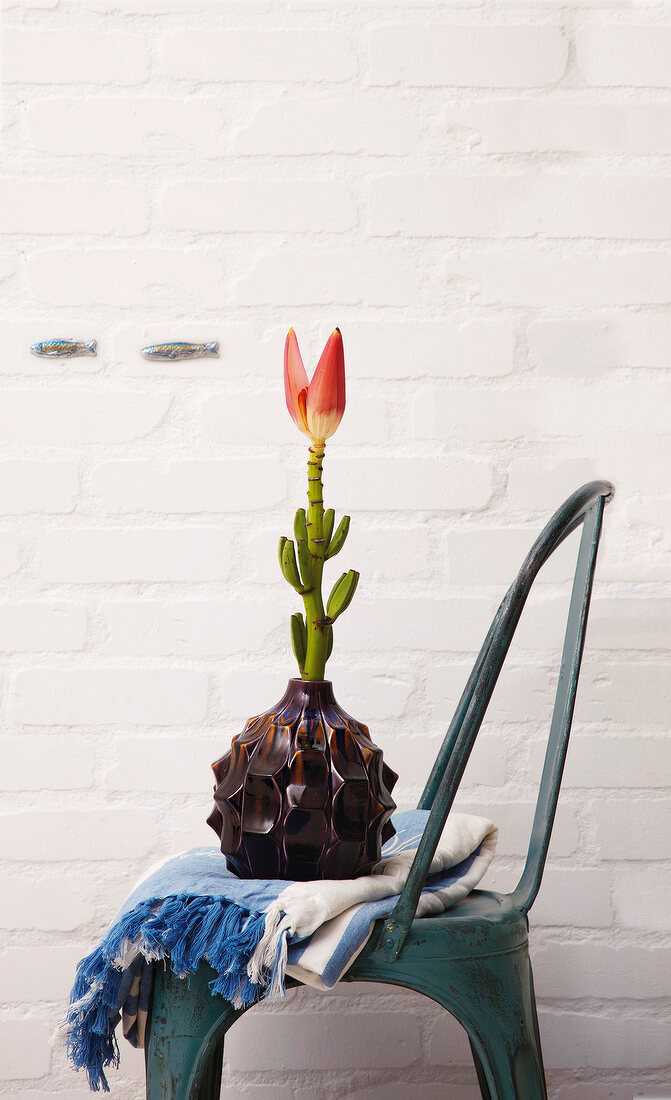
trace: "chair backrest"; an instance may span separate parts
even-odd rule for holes
[[[583,528],[572,591],[550,731],[527,857],[521,879],[510,897],[522,912],[529,912],[540,886],[552,830],[573,715],[604,506],[613,497],[614,487],[606,481],[593,481],[574,492],[555,513],[533,545],[517,577],[499,607],[464,690],[420,800],[418,808],[431,809],[407,882],[396,906],[383,927],[376,949],[389,959],[397,958],[413,919],[427,873],[528,596],[538,572],[566,537],[582,524]]]

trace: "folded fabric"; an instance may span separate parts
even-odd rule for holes
[[[429,811],[412,810],[394,815],[395,836],[383,847],[383,858],[370,875],[356,879],[291,882],[284,880],[241,880],[228,871],[224,856],[215,848],[198,848],[169,859],[151,873],[130,894],[97,948],[79,963],[65,1023],[69,1059],[77,1069],[85,1068],[91,1089],[109,1091],[105,1067],[118,1064],[119,1053],[114,1030],[123,1015],[123,1033],[134,1045],[143,1046],[154,962],[168,960],[174,972],[185,977],[206,960],[217,974],[210,988],[241,1008],[266,995],[283,995],[287,974],[322,990],[334,986],[368,941],[375,921],[390,914],[406,881]],[[417,917],[440,913],[470,892],[481,879],[493,859],[498,830],[489,820],[453,812],[449,817],[417,908]]]

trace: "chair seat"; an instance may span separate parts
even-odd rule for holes
[[[448,960],[486,956],[527,946],[528,938],[528,923],[525,915],[511,901],[509,896],[490,891],[475,890],[442,914],[414,919],[403,947],[403,958],[410,963],[414,960],[437,958]],[[370,940],[341,980],[353,981],[372,977],[371,968],[378,972],[393,971],[397,964],[376,959],[375,946],[384,922],[378,920]]]

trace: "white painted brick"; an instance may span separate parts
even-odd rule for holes
[[[160,464],[148,461],[122,461],[104,462],[93,468],[91,475],[91,493],[107,512],[117,513],[145,511],[162,513],[195,514],[203,512],[232,512],[265,509],[283,500],[287,490],[286,474],[275,459],[256,457],[253,462],[236,459],[195,461],[186,460]],[[226,442],[228,437],[223,433],[217,437]]]
[[[156,814],[152,811],[139,809],[134,805],[111,809],[79,810],[56,810],[50,814],[50,829],[46,833],[42,816],[32,811],[1,815],[0,850],[3,860],[52,861],[62,859],[80,859],[93,861],[103,859],[129,859],[146,854],[154,845],[156,838]]]
[[[414,434],[417,439],[451,439],[470,441],[506,440],[527,436],[536,436],[543,431],[543,396],[537,388],[494,389],[488,388],[449,389],[428,388],[415,398],[413,409]]]
[[[207,699],[207,679],[204,671],[176,668],[145,670],[116,668],[59,670],[47,668],[32,668],[16,672],[13,682],[13,702],[21,721],[28,725],[147,725],[168,726],[201,721],[204,715]]]
[[[220,756],[218,740],[189,737],[173,738],[155,738],[119,737],[115,739],[111,756],[111,768],[104,774],[103,786],[108,791],[136,792],[140,790],[166,792],[204,794],[212,781],[210,767],[212,762]],[[134,766],[129,767],[130,760]]]
[[[544,1008],[539,1013],[541,1039],[545,1064],[551,1068],[560,1066],[567,1068],[587,1066],[603,1069],[613,1069],[621,1066],[630,1069],[643,1069],[668,1065],[668,1021],[620,1014],[616,1017],[584,1013],[567,1013]]]
[[[80,529],[65,528],[48,531],[41,543],[39,567],[41,576],[52,581],[82,583],[93,581],[123,582],[138,581],[161,582],[184,581],[201,582],[226,579],[231,569],[231,549],[229,536],[215,527],[193,527],[187,528],[152,527]]]
[[[27,1001],[57,1001],[61,1004],[67,1000],[73,981],[76,965],[83,954],[81,944],[49,946],[12,947],[0,953],[0,996],[6,1001],[21,1003]]]
[[[374,84],[438,85],[523,88],[556,83],[562,76],[566,67],[568,44],[558,26],[490,25],[482,24],[472,26],[450,25],[389,25],[376,28],[369,41],[369,77]]]
[[[202,404],[202,433],[205,440],[228,444],[233,443],[250,445],[256,440],[273,440],[281,442],[297,441],[296,430],[286,411],[285,396],[277,387],[269,389],[231,393],[219,393],[206,397]],[[263,460],[265,465],[272,460]]]
[[[409,1066],[422,1055],[418,1022],[408,1014],[379,1012],[376,1017],[367,1014],[351,1013],[347,1016],[315,1013],[310,1014],[305,1043],[298,1044],[295,1040],[296,1033],[303,1030],[303,1016],[285,1012],[262,1017],[243,1017],[231,1031],[226,1048],[225,1061],[232,1070],[248,1068],[248,1045],[251,1035],[257,1047],[256,1067],[273,1071],[322,1068],[338,1069],[345,1063],[352,1068]]]
[[[601,476],[609,476],[605,470],[600,471],[593,454],[584,446],[582,455],[575,456],[575,446],[567,453],[553,452],[552,448],[544,447],[542,459],[537,456],[511,458],[506,489],[507,505],[514,510],[531,511],[541,511],[549,519],[552,512],[565,498],[583,483]]]
[[[668,898],[664,887],[663,878],[657,868],[641,866],[614,871],[614,898],[617,922],[622,927],[652,931],[671,932],[671,909],[668,904]],[[642,850],[641,857],[646,854]]]
[[[592,648],[599,649],[671,650],[671,600],[662,597],[650,598],[643,597],[621,598],[603,596],[593,600],[590,616],[589,642]]]
[[[392,93],[383,98],[358,95],[342,98],[307,96],[303,99],[281,99],[262,104],[249,120],[240,122],[234,137],[235,153],[250,156],[266,155],[289,156],[336,154],[398,155],[416,150],[422,141],[422,113],[409,98]]]
[[[0,759],[2,763],[3,787],[7,790],[24,791],[65,790],[89,787],[94,782],[95,768],[95,759],[93,746],[80,736],[44,736],[23,734],[19,736],[4,736],[0,742]]]
[[[198,311],[194,311],[192,319],[175,320],[168,316],[161,321],[159,317],[149,322],[144,319],[118,327],[112,335],[111,342],[115,358],[121,363],[127,375],[155,378],[161,376],[180,378],[214,377],[219,381],[223,376],[237,381],[264,378],[276,380],[283,356],[286,327],[260,319],[255,322],[214,323],[198,317]],[[152,344],[165,342],[168,337],[185,341],[208,342],[216,338],[219,345],[218,357],[164,361],[146,359],[139,353],[142,347]]]
[[[618,736],[600,734],[584,735],[576,733],[571,736],[563,782],[564,787],[593,788],[614,788],[663,787],[671,785],[671,750],[668,737]],[[535,774],[539,774],[546,742],[534,741],[531,746],[531,767]],[[586,709],[579,700],[577,706],[584,715]]]
[[[671,967],[671,953],[668,947],[623,945],[614,946],[592,942],[552,943],[537,948],[533,955],[533,965],[536,988],[540,997],[575,998],[583,997],[651,999],[656,996],[665,996],[666,977]]]
[[[148,42],[142,34],[84,30],[81,26],[75,34],[71,29],[55,30],[44,30],[32,27],[5,28],[3,35],[3,81],[10,83],[39,84],[93,84],[138,85],[147,80],[149,65]]]
[[[53,305],[92,304],[115,306],[154,305],[157,300],[182,306],[185,301],[213,307],[219,306],[221,301],[222,261],[221,254],[197,248],[158,248],[142,250],[81,248],[77,250],[47,250],[31,254],[27,260],[28,276],[36,299]]]
[[[499,828],[499,833],[496,851],[498,856],[526,856],[528,849],[535,806],[535,802],[517,801],[513,803],[484,801],[477,802],[458,794],[454,809],[460,812],[469,813],[490,818]],[[560,800],[553,828],[549,858],[570,856],[577,852],[580,840],[580,832],[574,809]],[[500,742],[500,738],[485,736],[478,737],[474,754],[481,742],[487,743],[487,747]]]
[[[117,180],[87,180],[79,179],[57,180],[13,177],[0,180],[0,232],[11,234],[65,234],[80,233],[100,235],[131,236],[145,232],[149,224],[149,209],[148,200],[143,187]]]
[[[349,230],[356,225],[357,213],[350,189],[338,182],[321,179],[230,179],[226,180],[186,180],[169,186],[164,193],[161,204],[162,217],[167,227],[202,232],[211,231],[233,233],[248,231],[278,232],[305,232],[318,225],[321,232]]]
[[[221,144],[227,129],[229,115],[225,105],[211,98],[196,96],[186,98],[74,96],[35,99],[29,104],[28,115],[33,143],[40,150],[61,155],[102,154],[108,157],[129,156],[160,160],[183,159],[195,155],[211,157]]]
[[[311,30],[306,29],[261,31],[249,28],[218,31],[209,28],[201,31],[182,31],[167,38],[161,51],[161,67],[171,80],[180,79],[202,82],[296,82],[344,81],[354,76],[357,70],[356,58],[347,37],[335,29]]]
[[[623,661],[615,663],[601,663],[595,667],[590,665],[581,688],[580,701],[581,713],[584,720],[598,721],[607,719],[645,731],[649,728],[660,727],[668,730],[669,700],[671,685],[668,663],[630,663]],[[658,756],[659,765],[664,760],[664,756]],[[654,751],[650,743],[649,752]]]
[[[30,1015],[22,1015],[0,1020],[0,1044],[3,1054],[0,1064],[0,1079],[7,1081],[14,1079],[41,1079],[48,1073],[51,1063],[51,1050],[49,1045],[51,1029],[45,1021]]]
[[[448,600],[424,598],[366,599],[357,593],[356,602],[352,604],[348,615],[341,618],[334,630],[339,644],[347,651],[392,650],[396,649],[428,651],[461,650],[469,651],[479,648],[496,609],[489,599],[459,598]]]
[[[105,359],[104,348],[99,345],[97,355],[64,359],[36,356],[31,351],[31,345],[41,339],[43,334],[50,337],[56,332],[60,335],[88,337],[93,330],[99,332],[99,320],[77,312],[77,316],[68,320],[60,316],[50,319],[44,310],[38,315],[23,315],[19,320],[15,313],[11,319],[1,320],[3,339],[3,353],[0,371],[4,374],[20,377],[31,376],[48,377],[98,374],[102,370]],[[65,323],[69,328],[63,329]]]
[[[0,532],[0,576],[6,576],[16,571],[19,567],[19,554],[20,548],[18,539],[13,533],[7,532]]]
[[[443,740],[444,732],[436,735],[418,728],[418,723],[411,718],[400,724],[409,727],[397,737],[386,739],[383,747],[386,760],[399,775],[399,782],[404,787],[424,787]],[[505,743],[499,737],[483,735],[476,743],[463,780],[464,789],[480,785],[496,787],[505,784],[507,773],[507,752]],[[449,718],[446,714],[445,727]]]
[[[601,176],[558,176],[528,174],[484,177],[464,176],[386,176],[373,181],[369,191],[369,218],[372,232],[384,235],[401,232],[413,236],[436,236],[489,238],[504,237],[599,238],[668,239],[671,227],[671,179],[630,175],[605,178]]]
[[[246,650],[260,650],[263,641],[271,631],[281,628],[288,634],[288,617],[277,603],[262,603],[258,600],[236,599],[227,601],[200,601],[158,602],[143,601],[104,603],[98,608],[104,622],[105,638],[103,651],[117,655],[178,655],[193,656],[234,654]]]
[[[429,1030],[429,1057],[432,1064],[444,1066],[472,1066],[472,1055],[466,1032],[449,1013],[443,1011],[432,1021]]]
[[[594,154],[627,153],[637,155],[671,153],[671,104],[663,101],[636,102],[629,99],[605,102],[591,97],[506,99],[495,101],[464,101],[450,104],[445,108],[444,121],[450,133],[461,131],[477,143],[478,152],[487,153],[526,153],[554,151]]]
[[[671,26],[660,24],[602,24],[586,22],[576,28],[576,48],[578,69],[586,83],[603,86],[667,87],[671,81]]]
[[[431,457],[406,454],[402,457],[369,458],[363,453],[355,461],[341,460],[332,464],[328,475],[332,505],[342,511],[345,506],[352,510],[396,510],[477,511],[485,507],[489,501],[493,490],[493,468],[488,462],[459,455]]]
[[[531,919],[535,924],[547,926],[563,926],[609,928],[613,925],[613,910],[610,898],[611,878],[607,871],[594,868],[578,868],[573,866],[569,868],[546,867],[540,891],[533,908]]]
[[[536,322],[531,324],[527,332],[531,361],[543,375],[578,378],[600,377],[616,367],[638,367],[667,368],[671,366],[671,317],[663,313],[651,314],[638,314]]]
[[[68,461],[59,462],[18,460],[0,462],[0,512],[5,514],[44,513],[68,513],[73,511],[79,490],[78,464]]]
[[[0,651],[36,652],[51,651],[63,652],[81,649],[84,645],[86,629],[86,611],[83,605],[64,602],[26,602],[14,603],[6,602],[0,603]]]
[[[505,664],[487,712],[490,717],[498,722],[517,722],[549,720],[554,700],[557,672],[526,666],[515,668]],[[427,669],[426,676],[428,701],[436,713],[444,713],[447,717],[455,709],[467,682],[473,663],[474,662],[434,663]]]
[[[671,859],[671,801],[653,802],[648,798],[643,802],[626,799],[621,795],[616,800],[590,802],[590,814],[595,820],[598,846],[603,859]],[[667,753],[671,760],[671,744]]]
[[[0,927],[16,930],[36,929],[50,931],[70,931],[88,923],[93,917],[95,897],[91,887],[90,875],[40,869],[39,875],[34,874],[31,868],[28,873],[13,872],[3,878],[3,904],[0,908]]]
[[[354,321],[347,328],[346,360],[355,377],[390,379],[427,376],[444,378],[489,377],[506,375],[512,370],[515,339],[514,328],[509,322],[475,321],[458,325],[440,321],[418,321],[411,324],[382,320],[376,321]]]
[[[602,250],[596,255],[563,250],[559,253],[542,253],[531,247],[515,252],[489,250],[463,257],[447,257],[445,267],[447,278],[461,280],[471,296],[479,305],[501,303],[512,306],[581,307],[650,304],[665,304],[671,295],[671,269],[665,251],[628,251],[624,253]]]
[[[401,306],[428,300],[432,295],[426,271],[419,269],[416,260],[405,251],[386,245],[375,249],[359,247],[342,251],[318,252],[304,249],[299,251],[282,248],[264,255],[254,266],[250,275],[239,280],[236,290],[236,302],[244,306],[267,305],[272,302],[291,306],[326,305],[354,306],[366,301],[368,305],[388,305]],[[286,271],[291,270],[292,278],[286,279]]]
[[[449,532],[441,539],[441,556],[444,562],[444,573],[449,582],[455,584],[476,584],[508,585],[513,581],[539,533],[538,527],[498,527],[494,528],[474,528]],[[568,539],[552,556],[538,575],[538,581],[564,582],[572,578],[575,570],[576,556],[573,540]]]
[[[121,443],[145,436],[159,424],[171,403],[168,394],[123,391],[57,390],[5,390],[0,414],[0,440],[8,445],[12,443],[65,446],[71,445],[80,446],[87,443]]]
[[[388,1081],[383,1085],[360,1089],[356,1088],[350,1095],[350,1100],[407,1100],[408,1092],[408,1084],[407,1077],[395,1082]],[[437,1080],[430,1083],[412,1083],[412,1092],[413,1100],[434,1100],[439,1095],[444,1086],[444,1080]],[[458,1086],[459,1090],[459,1100],[480,1100],[481,1094],[476,1086],[472,1086],[465,1082],[460,1082]],[[452,1020],[452,1029],[466,1042],[465,1034],[457,1022]],[[454,1042],[455,1049],[459,1041],[458,1037]],[[457,1057],[462,1057],[461,1051]],[[304,1100],[310,1100],[307,1095]]]

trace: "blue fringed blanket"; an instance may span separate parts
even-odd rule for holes
[[[129,895],[98,947],[79,964],[65,1023],[69,1059],[77,1069],[86,1069],[91,1089],[109,1091],[104,1069],[119,1062],[114,1028],[123,1014],[125,1036],[141,1047],[152,978],[152,964],[167,958],[176,974],[188,976],[204,959],[217,973],[210,989],[239,1006],[250,1004],[266,994],[283,994],[286,974],[324,990],[335,984],[368,941],[374,921],[390,913],[405,882],[429,812],[416,810],[394,815],[396,834],[385,846],[375,873],[358,879],[290,883],[284,880],[240,880],[227,870],[224,856],[216,848],[197,848],[170,859],[152,873]],[[454,813],[449,817],[417,910],[418,917],[439,913],[470,892],[481,879],[495,854],[497,827],[483,818]]]

